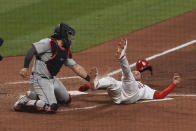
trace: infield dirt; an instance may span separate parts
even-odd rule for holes
[[[54,130],[59,131],[123,131],[131,130],[168,131],[195,131],[196,115],[196,96],[172,97],[175,99],[168,101],[154,102],[125,105],[117,105],[113,104],[107,95],[97,95],[96,93],[101,91],[94,92],[88,91],[89,95],[84,95],[74,96],[71,105],[65,107],[61,107],[60,110],[99,105],[97,108],[85,110],[79,110],[63,112],[58,112],[52,115],[44,114],[19,113],[13,111],[12,107],[17,98],[21,94],[25,94],[26,91],[30,89],[28,84],[9,84],[6,82],[24,81],[19,75],[19,71],[23,66],[24,55],[20,57],[14,57],[6,58],[0,62],[0,118],[0,130],[5,131],[50,131]],[[128,39],[128,45],[127,56],[130,63],[134,63],[139,59],[148,57],[161,52],[196,39],[196,10],[174,18],[133,33],[121,37]],[[172,93],[181,94],[196,94],[196,44],[192,45],[152,60],[149,62],[153,67],[154,75],[151,77],[149,72],[144,72],[144,83],[157,90],[161,90],[167,87],[171,82],[172,76],[174,72],[179,72],[182,77],[182,83],[174,89]],[[99,73],[103,75],[119,68],[119,64],[115,59],[114,55],[116,50],[116,45],[121,38],[117,38],[113,40],[82,52],[73,54],[73,58],[88,71],[94,66],[98,66]],[[86,83],[84,80],[78,79],[71,79],[67,80],[62,80],[68,90],[77,90],[81,84]],[[63,68],[57,77],[72,76],[76,75],[72,71],[65,67]],[[115,78],[120,79],[121,74],[120,73],[114,76]]]

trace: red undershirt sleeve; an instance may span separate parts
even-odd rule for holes
[[[162,99],[166,97],[174,88],[176,85],[177,84],[172,83],[172,84],[167,87],[167,88],[160,92],[156,91],[155,92],[153,98],[154,99]]]

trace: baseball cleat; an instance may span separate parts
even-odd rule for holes
[[[95,90],[93,89],[95,89],[95,84],[96,78],[98,74],[98,71],[96,67],[95,67],[91,69],[89,75],[90,73],[90,79],[91,77],[90,81],[90,85],[91,89]]]
[[[118,45],[117,51],[116,54],[117,59],[121,60],[122,59],[123,59],[126,54],[127,44],[127,39],[122,39]]]
[[[18,101],[15,102],[17,103],[15,103],[13,108],[14,108],[15,111],[22,111],[22,106],[23,106],[28,102],[28,98],[24,95],[20,95]]]

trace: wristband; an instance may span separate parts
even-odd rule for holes
[[[86,78],[83,78],[87,81],[90,82],[90,76],[88,75],[87,74]]]

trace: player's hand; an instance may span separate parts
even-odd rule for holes
[[[177,85],[178,84],[181,82],[181,78],[179,74],[178,73],[174,73],[173,79],[173,83]]]
[[[22,68],[19,73],[23,78],[27,78],[29,74],[28,69],[29,68]]]

